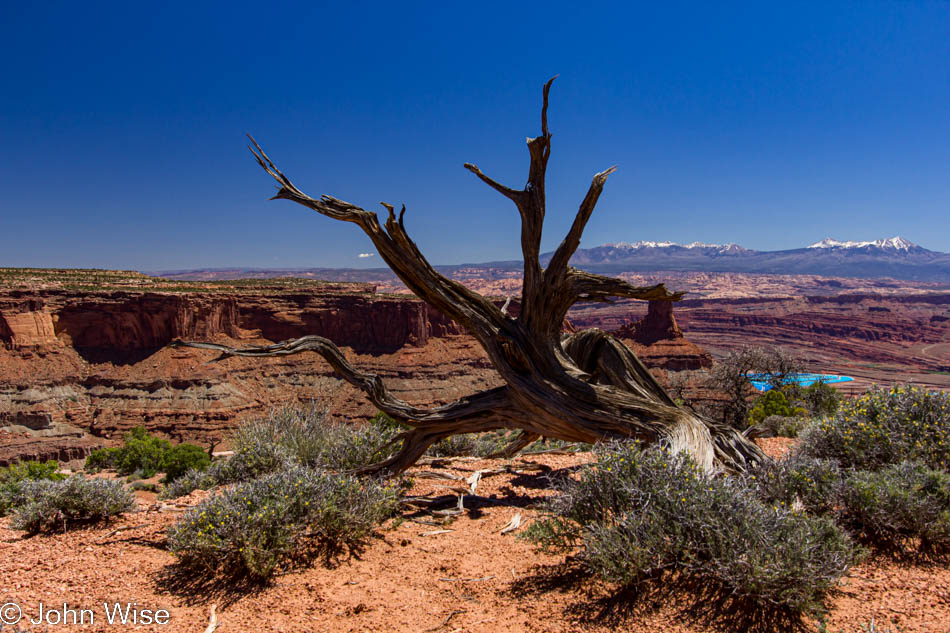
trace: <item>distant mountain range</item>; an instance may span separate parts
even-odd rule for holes
[[[867,278],[890,278],[916,281],[950,283],[950,254],[928,250],[900,237],[867,241],[845,241],[827,238],[803,248],[775,251],[756,251],[733,243],[721,244],[640,241],[633,243],[620,242],[578,250],[571,261],[572,265],[593,272],[605,274],[650,271],[728,272],[776,274],[809,274],[827,276]],[[276,277],[299,276],[339,281],[368,281],[394,277],[389,269],[311,268],[285,269],[255,269],[234,268],[160,272],[151,274],[180,279],[233,279],[243,277]],[[436,267],[439,271],[457,278],[476,276],[481,272],[488,278],[509,277],[522,269],[521,260]],[[541,255],[542,264],[546,266],[553,252]]]
[[[928,250],[900,237],[867,241],[843,241],[827,238],[803,248],[775,251],[756,251],[734,244],[709,244],[697,242],[683,245],[671,242],[654,242],[616,243],[578,250],[571,262],[575,266],[596,272],[664,270],[785,274],[812,274],[830,276],[873,278],[889,277],[897,279],[921,281],[950,282],[950,254]],[[541,257],[545,263],[553,253],[547,253]]]

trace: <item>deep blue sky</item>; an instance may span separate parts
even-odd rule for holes
[[[461,167],[468,160],[505,183],[520,187],[526,175],[525,137],[538,134],[541,84],[556,73],[549,116],[553,137],[544,249],[558,245],[594,173],[617,164],[581,246],[640,239],[739,243],[757,249],[796,248],[828,236],[866,240],[898,234],[934,250],[950,251],[950,3],[938,2],[610,4],[557,3],[313,3],[37,3],[4,1],[0,29],[0,140],[0,266],[84,266],[149,270],[220,266],[380,266],[379,258],[357,259],[373,245],[355,226],[332,221],[286,201],[266,201],[275,189],[245,148],[244,132],[252,132],[282,169],[311,195],[328,193],[375,210],[380,200],[407,205],[406,226],[432,262],[443,264],[518,258],[518,217],[512,206]]]

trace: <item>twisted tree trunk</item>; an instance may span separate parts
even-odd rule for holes
[[[496,182],[471,163],[464,167],[515,204],[521,218],[521,243],[524,267],[520,314],[514,319],[484,296],[436,272],[409,237],[403,224],[405,206],[397,216],[392,205],[382,203],[389,213],[383,226],[375,213],[326,195],[316,200],[300,191],[274,164],[252,137],[252,150],[259,164],[282,186],[274,198],[292,200],[330,218],[356,224],[371,238],[380,256],[413,293],[459,323],[478,340],[506,384],[437,408],[421,409],[394,397],[377,376],[356,371],[331,341],[314,335],[273,345],[237,349],[209,343],[181,343],[189,346],[216,349],[226,356],[273,356],[312,351],[322,355],[344,379],[363,390],[379,409],[412,428],[403,435],[402,448],[392,457],[365,470],[369,472],[397,473],[411,466],[432,444],[451,435],[507,428],[522,431],[507,450],[511,455],[542,435],[569,441],[594,442],[609,438],[636,438],[648,443],[663,443],[674,451],[687,450],[704,469],[745,470],[750,463],[767,459],[758,447],[734,430],[703,419],[677,406],[633,353],[618,340],[598,330],[587,330],[562,338],[561,325],[570,307],[581,301],[610,301],[610,297],[678,301],[682,293],[669,293],[663,285],[637,288],[623,281],[574,269],[568,265],[613,167],[595,175],[569,231],[545,269],[540,265],[540,243],[545,211],[545,173],[552,143],[547,122],[548,97],[553,78],[544,85],[540,136],[527,140],[530,162],[526,187],[516,190]]]

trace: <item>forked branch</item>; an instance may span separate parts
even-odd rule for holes
[[[550,155],[550,145],[551,135],[548,128],[547,114],[550,89],[556,75],[546,82],[543,89],[543,102],[541,114],[541,135],[527,140],[530,158],[528,179],[524,190],[516,190],[506,186],[485,175],[475,164],[467,163],[463,166],[491,187],[515,203],[521,219],[521,245],[523,261],[522,309],[518,319],[530,329],[536,330],[545,325],[541,316],[544,291],[542,270],[540,262],[540,246],[544,219],[546,210],[545,185],[546,166]]]
[[[492,336],[504,319],[498,308],[490,301],[471,289],[438,273],[425,258],[405,231],[403,220],[405,207],[396,219],[392,205],[384,204],[390,214],[384,231],[376,214],[328,195],[316,199],[304,193],[280,170],[252,137],[248,135],[252,144],[249,148],[260,166],[280,184],[281,188],[272,199],[288,199],[333,219],[355,223],[360,226],[371,240],[382,258],[412,292],[466,328],[477,337]]]
[[[239,349],[210,343],[180,343],[184,345],[220,351],[222,356],[277,356],[312,351],[322,356],[347,381],[364,391],[379,409],[409,425],[398,453],[384,462],[368,468],[367,472],[398,472],[412,465],[431,444],[451,435],[504,428],[522,431],[506,450],[512,453],[540,435],[571,441],[593,442],[612,437],[660,442],[674,450],[689,450],[702,468],[740,470],[766,458],[761,450],[737,432],[718,426],[678,407],[631,351],[616,339],[598,331],[581,332],[561,341],[561,325],[568,310],[579,301],[609,301],[613,298],[678,301],[683,293],[670,292],[662,285],[639,287],[621,280],[576,270],[569,265],[613,167],[595,175],[566,236],[543,272],[539,252],[546,209],[545,174],[552,144],[547,117],[551,80],[544,85],[540,136],[527,139],[530,162],[527,182],[522,191],[503,185],[470,163],[464,166],[517,206],[521,219],[521,241],[524,269],[519,315],[515,320],[481,295],[435,271],[410,238],[403,223],[405,208],[397,215],[393,206],[384,203],[389,215],[382,225],[376,214],[328,195],[315,199],[301,192],[251,138],[252,150],[259,165],[281,185],[276,198],[289,199],[334,219],[355,223],[371,238],[380,256],[413,293],[466,328],[478,340],[506,386],[478,393],[450,404],[428,409],[413,406],[394,396],[377,376],[355,370],[334,344],[318,335],[276,344]]]

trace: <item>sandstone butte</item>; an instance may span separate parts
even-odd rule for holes
[[[319,356],[300,356],[272,359],[230,359],[213,364],[207,351],[167,347],[175,339],[228,341],[243,345],[272,342],[314,333],[338,342],[357,365],[382,375],[403,398],[423,404],[445,402],[499,381],[479,346],[452,321],[412,296],[377,293],[374,284],[285,280],[202,283],[165,282],[133,273],[95,271],[95,285],[86,282],[82,271],[30,271],[0,285],[0,465],[22,458],[71,460],[83,457],[94,447],[121,439],[122,434],[138,424],[162,436],[210,445],[220,442],[243,418],[291,403],[325,406],[335,418],[366,419],[376,412],[361,393],[339,380]],[[684,339],[668,307],[652,307],[642,322],[627,324],[621,333],[651,367],[695,370],[712,364],[709,355]]]

